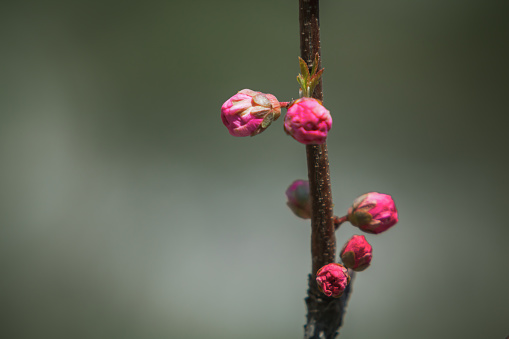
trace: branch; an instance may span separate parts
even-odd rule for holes
[[[305,329],[304,338],[309,339],[335,338],[339,334],[338,329],[342,326],[344,313],[352,290],[352,286],[355,276],[355,271],[348,270],[351,278],[350,282],[347,286],[342,296],[336,299],[325,296],[318,288],[315,278],[309,274],[309,282],[308,297],[305,299],[308,310],[307,319],[307,323],[304,328]]]
[[[309,283],[308,296],[305,300],[308,308],[307,321],[304,338],[311,339],[335,338],[342,321],[350,291],[353,278],[341,298],[334,299],[326,296],[318,290],[316,279],[316,273],[322,266],[336,261],[336,244],[334,220],[327,147],[325,143],[321,145],[307,145],[306,148],[311,200],[312,204],[312,218],[311,222],[312,230],[311,239],[312,271],[309,277]],[[320,55],[319,0],[299,0],[300,45],[301,57],[307,63],[309,70],[316,54]],[[321,78],[313,93],[312,97],[323,101],[322,81]],[[322,65],[315,65],[319,70]],[[321,58],[317,59],[321,63]]]

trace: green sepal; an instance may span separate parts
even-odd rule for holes
[[[349,220],[351,224],[358,227],[360,226],[364,226],[370,224],[373,219],[372,215],[368,212],[365,212],[361,210],[357,210],[349,216]]]
[[[359,265],[358,267],[354,269],[354,271],[359,272],[363,271],[371,265],[369,264],[362,264],[364,265]]]
[[[274,121],[274,113],[272,112],[268,114],[264,117],[264,118],[261,124],[261,126],[264,130],[265,129]]]
[[[355,266],[355,254],[353,251],[350,251],[343,253],[341,256],[344,266],[348,267],[349,268]]]

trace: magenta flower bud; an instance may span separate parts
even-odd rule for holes
[[[265,130],[273,121],[278,119],[281,113],[281,109],[279,101],[272,95],[254,91],[247,89],[243,89],[226,101],[221,108],[221,118],[224,124],[228,129],[230,134],[237,137],[253,136],[258,134]]]
[[[374,192],[370,192],[359,197],[354,201],[352,207],[349,208],[348,213],[348,219],[352,225],[359,227],[363,231],[369,233],[378,234],[387,230],[398,222],[398,214],[393,200],[390,195]]]
[[[305,180],[296,180],[287,188],[286,193],[288,200],[287,204],[294,214],[301,218],[306,219],[311,219],[311,204],[309,190],[309,182]]]
[[[347,270],[344,266],[337,263],[333,263],[326,265],[319,269],[316,275],[316,279],[319,289],[327,296],[336,298],[340,297],[343,293],[346,287],[350,281],[350,277]]]
[[[313,98],[303,97],[293,102],[288,108],[284,124],[284,130],[296,140],[301,143],[306,144],[323,144],[326,140],[328,131],[331,129],[332,123],[332,119],[330,113],[321,103],[321,102]]]
[[[354,235],[344,246],[340,253],[341,258],[345,267],[349,268],[355,271],[363,271],[369,266],[372,259],[372,247],[367,241],[364,236],[358,235]]]

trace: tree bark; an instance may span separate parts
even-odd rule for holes
[[[305,331],[304,339],[324,339],[335,338],[341,325],[354,276],[341,298],[329,298],[319,291],[316,281],[316,273],[322,266],[336,261],[336,243],[328,155],[326,143],[319,145],[307,145],[306,148],[311,200],[312,204],[311,237],[312,270],[309,276],[309,283],[308,296],[305,300],[308,308],[307,323],[304,327]],[[306,61],[310,70],[316,53],[320,54],[319,0],[299,0],[300,46],[301,58]],[[323,101],[322,80],[320,80],[313,93],[312,97]],[[321,56],[318,62],[321,63]]]

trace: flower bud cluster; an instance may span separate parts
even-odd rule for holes
[[[298,142],[308,145],[319,145],[325,143],[329,132],[332,126],[332,118],[330,112],[323,106],[321,101],[311,97],[315,89],[320,83],[323,69],[319,69],[320,65],[319,57],[317,53],[311,67],[303,59],[299,58],[301,73],[296,77],[300,87],[300,98],[292,102],[279,102],[274,95],[255,91],[248,89],[243,89],[226,101],[221,108],[221,119],[231,135],[237,137],[254,136],[264,131],[271,123],[279,118],[282,106],[288,108],[284,121],[284,131]],[[372,258],[372,247],[363,235],[354,235],[343,247],[340,253],[342,264],[332,263],[325,265],[316,272],[316,280],[318,287],[326,296],[337,298],[343,294],[350,281],[350,274],[354,271],[363,271],[370,265]],[[398,213],[391,195],[371,192],[356,198],[344,217],[333,217],[336,230],[343,222],[348,221],[362,231],[372,234],[378,234],[386,231],[398,222]],[[287,204],[294,214],[303,219],[312,219],[312,211],[309,182],[305,180],[296,180],[286,189]]]
[[[316,274],[316,280],[319,288],[325,295],[336,298],[341,296],[350,280],[349,270],[360,272],[369,267],[372,259],[372,247],[363,235],[354,235],[343,247],[340,253],[342,264],[334,263],[323,266]],[[357,198],[349,209],[347,215],[341,218],[335,217],[338,226],[346,220],[366,233],[377,234],[384,232],[397,223],[398,215],[393,199],[390,195],[374,192],[370,192]],[[288,205],[296,215],[303,217],[303,210],[311,212],[308,182],[301,180],[295,180],[287,190]],[[305,215],[311,217],[311,213]]]
[[[398,222],[398,213],[394,201],[390,195],[375,192],[371,192],[363,195],[354,200],[353,204],[348,210],[347,215],[341,218],[336,217],[337,223],[337,228],[343,221],[349,221],[350,223],[366,233],[377,234],[384,232],[393,226]],[[309,190],[309,182],[302,180],[295,180],[288,188],[286,192],[288,199],[288,205],[293,212],[298,216],[302,218],[311,218],[311,210]]]

